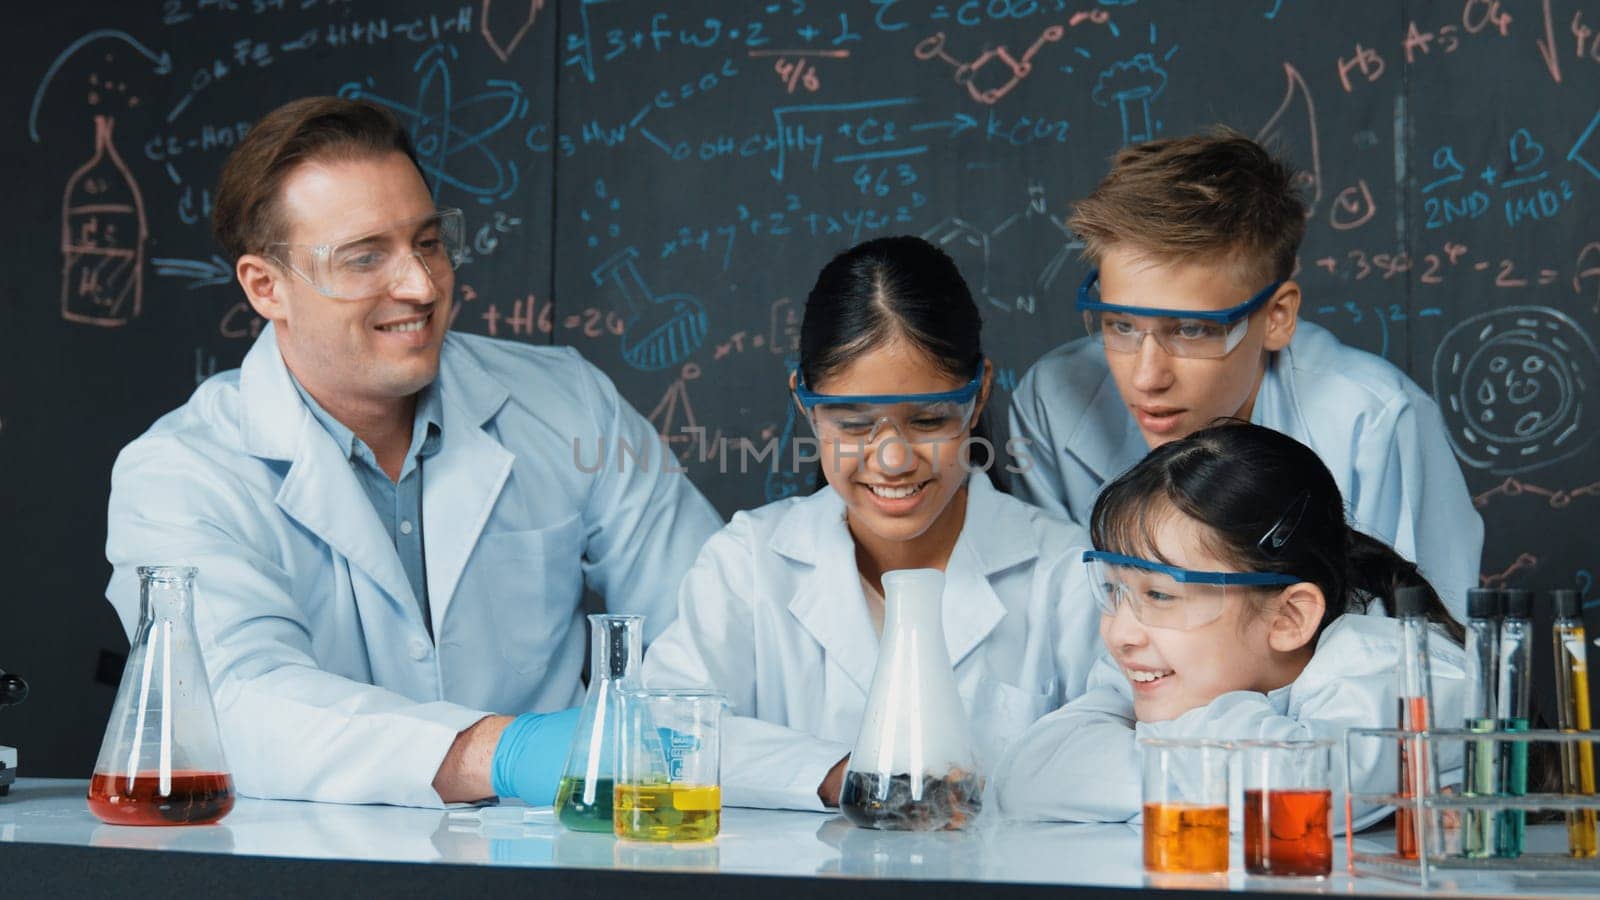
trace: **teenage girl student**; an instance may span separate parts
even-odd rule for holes
[[[1241,422],[1213,426],[1159,447],[1109,485],[1094,505],[1090,528],[1095,551],[1085,555],[1106,651],[1091,673],[1087,692],[1037,722],[1012,748],[996,773],[999,807],[1009,817],[1073,821],[1127,821],[1142,809],[1139,737],[1290,740],[1334,738],[1332,786],[1341,792],[1345,774],[1345,728],[1395,726],[1402,641],[1398,620],[1364,613],[1369,602],[1408,584],[1426,588],[1436,627],[1429,639],[1435,721],[1460,722],[1466,691],[1460,629],[1413,565],[1382,543],[1349,527],[1335,481],[1314,450],[1278,431]],[[1398,765],[1394,751],[1373,740],[1351,766],[1358,788],[1392,791]],[[1386,808],[1357,805],[1352,814],[1357,829],[1383,818]],[[1441,750],[1445,784],[1460,761]],[[1335,803],[1334,826],[1343,831],[1344,805]]]
[[[821,272],[808,298],[801,329],[798,370],[789,378],[792,398],[818,443],[824,485],[808,496],[794,497],[739,514],[707,543],[680,587],[679,617],[648,650],[642,674],[648,686],[712,685],[728,696],[733,714],[724,731],[722,785],[726,804],[819,810],[836,805],[846,761],[857,738],[877,658],[884,613],[882,575],[891,570],[934,567],[946,573],[941,609],[948,654],[980,753],[989,763],[1037,717],[1079,693],[1099,650],[1082,557],[1088,537],[1081,528],[1000,492],[980,467],[985,451],[973,448],[994,376],[980,345],[981,320],[970,291],[949,256],[920,238],[892,237],[866,242],[835,257]]]

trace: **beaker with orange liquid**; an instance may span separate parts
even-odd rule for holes
[[[1244,861],[1247,874],[1270,876],[1327,877],[1332,871],[1331,804],[1331,740],[1253,741],[1241,744],[1244,809]]]
[[[1233,746],[1221,741],[1139,738],[1143,759],[1143,854],[1145,871],[1160,873],[1225,873],[1229,867],[1229,766]]]

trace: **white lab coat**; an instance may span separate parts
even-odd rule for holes
[[[1333,826],[1344,831],[1345,729],[1355,727],[1396,727],[1402,646],[1400,621],[1374,615],[1346,614],[1330,624],[1319,638],[1315,654],[1293,683],[1267,693],[1236,690],[1166,722],[1135,722],[1131,686],[1108,654],[1095,663],[1086,693],[1039,720],[1012,747],[995,774],[1000,811],[1010,818],[1087,822],[1118,822],[1136,820],[1141,814],[1142,756],[1136,738],[1243,740],[1284,740],[1333,739]],[[1466,681],[1462,648],[1435,628],[1428,638],[1434,720],[1459,728],[1464,716]],[[1351,768],[1359,791],[1396,793],[1397,756],[1394,744],[1377,739],[1359,739]],[[1441,785],[1460,779],[1461,743],[1440,743]],[[1352,812],[1357,831],[1382,819],[1390,809],[1358,802]]]
[[[1302,319],[1289,348],[1271,355],[1250,421],[1286,433],[1315,450],[1332,473],[1346,503],[1354,527],[1394,547],[1400,555],[1417,563],[1455,618],[1465,622],[1465,591],[1477,585],[1484,530],[1447,437],[1446,428],[1436,402],[1398,368],[1376,356],[1343,344],[1329,331]],[[1149,449],[1112,378],[1102,345],[1085,337],[1043,355],[1018,384],[1010,403],[1010,436],[1029,439],[1029,469],[1015,479],[1016,495],[1086,525],[1101,487],[1144,457]]]
[[[729,695],[732,715],[725,720],[722,772],[724,801],[730,805],[822,810],[817,790],[830,768],[851,752],[859,731],[880,642],[866,606],[843,501],[830,487],[735,515],[730,525],[710,540],[680,587],[679,618],[648,651],[642,672],[649,686],[712,685]],[[979,750],[989,764],[1032,720],[1080,692],[1098,650],[1097,615],[1080,559],[1087,538],[1082,529],[995,490],[983,473],[970,476],[966,521],[946,568],[942,618],[949,654]]]
[[[569,348],[540,347],[451,333],[441,355],[442,445],[424,464],[423,522],[433,641],[396,551],[342,450],[303,404],[268,327],[237,369],[209,378],[183,407],[163,417],[121,452],[113,471],[106,552],[114,570],[106,594],[131,636],[139,617],[138,564],[197,565],[196,625],[216,704],[225,753],[241,793],[258,797],[439,806],[431,780],[457,733],[485,715],[562,709],[581,700],[586,640],[581,600],[585,584],[605,596],[611,610],[645,614],[647,636],[658,634],[674,615],[673,590],[703,541],[721,526],[720,517],[663,455],[659,437],[600,372]],[[653,451],[648,467],[617,461],[618,437]],[[598,438],[606,439],[607,466],[589,475],[597,457]]]

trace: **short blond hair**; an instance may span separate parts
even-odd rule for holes
[[[1075,205],[1067,225],[1085,244],[1084,257],[1097,265],[1110,247],[1121,246],[1157,260],[1234,265],[1246,282],[1262,286],[1292,277],[1307,215],[1293,168],[1256,142],[1229,127],[1218,126],[1203,134],[1151,141],[1124,148],[1113,158],[1111,170],[1088,196]]]

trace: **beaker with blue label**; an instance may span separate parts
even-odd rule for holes
[[[618,763],[618,776],[612,804],[614,832],[620,838],[649,841],[695,841],[712,839],[720,832],[720,716],[727,700],[720,692],[698,689],[628,691],[623,696],[623,734]]]

